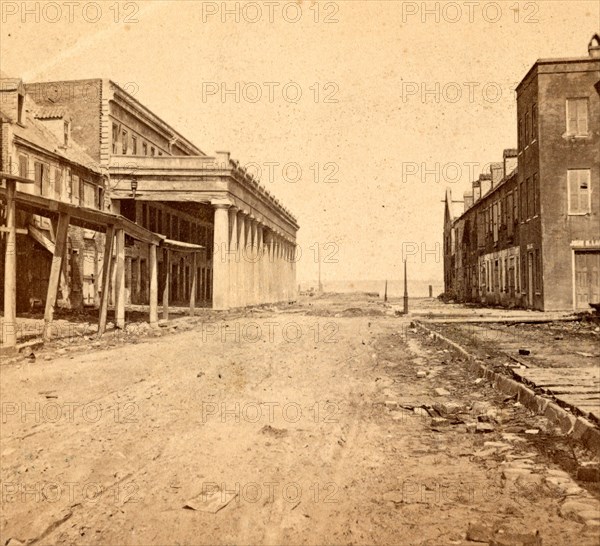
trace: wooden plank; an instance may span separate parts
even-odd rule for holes
[[[190,316],[194,316],[195,312],[196,297],[197,275],[197,253],[192,254],[192,273],[191,277],[190,298],[190,308],[189,312]]]
[[[163,305],[163,319],[168,321],[169,315],[169,298],[171,271],[170,273],[171,265],[170,261],[171,255],[170,257],[171,252],[167,249],[164,249],[164,258],[163,262],[164,266],[164,278],[163,299],[162,297]]]
[[[54,308],[55,307],[64,257],[66,253],[68,235],[69,219],[69,214],[60,213],[56,236],[55,249],[52,261],[48,286],[45,309],[44,322],[43,339],[46,340],[50,339],[50,327],[53,320]]]
[[[150,311],[149,322],[151,326],[156,326],[158,323],[158,289],[157,256],[157,245],[153,244],[149,244],[149,263],[150,285],[150,302],[149,300]]]
[[[102,336],[106,328],[110,281],[114,232],[114,226],[110,225],[106,230],[104,254],[103,259],[102,281],[101,288],[102,289],[100,302],[98,333],[98,337]]]
[[[7,348],[15,348],[17,339],[16,308],[16,204],[14,199],[16,191],[16,184],[14,180],[6,178],[6,225],[8,232],[6,238],[4,282],[4,321],[2,329],[2,334],[3,346]]]
[[[123,228],[117,228],[115,238],[116,246],[116,268],[115,291],[115,326],[120,329],[125,328],[125,233]]]

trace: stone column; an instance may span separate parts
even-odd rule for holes
[[[213,201],[212,204],[214,208],[213,267],[212,280],[213,308],[219,310],[224,310],[229,308],[229,274],[227,261],[229,248],[229,225],[228,210],[231,204],[226,201]]]
[[[257,262],[257,274],[258,278],[256,283],[257,291],[256,304],[262,304],[265,300],[265,292],[264,287],[265,283],[264,272],[264,225],[260,222],[257,227],[257,247],[258,251]]]
[[[247,279],[246,237],[247,233],[247,225],[246,214],[242,211],[240,211],[237,219],[238,223],[238,250],[239,260],[237,264],[238,298],[239,296],[238,305],[242,307],[247,306],[247,297],[246,293]]]
[[[229,218],[230,240],[228,257],[229,271],[229,303],[231,308],[235,307],[239,307],[239,290],[238,277],[239,259],[238,236],[238,208],[233,206],[229,210]]]
[[[151,243],[149,246],[149,272],[150,278],[149,301],[149,322],[150,326],[155,327],[158,325],[158,286],[157,263],[157,245]]]
[[[250,264],[252,282],[250,296],[251,304],[255,305],[259,303],[259,282],[258,259],[258,220],[252,217],[251,222],[252,243],[251,247]]]

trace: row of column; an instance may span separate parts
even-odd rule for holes
[[[233,206],[229,203],[212,203],[215,209],[214,226],[213,289],[213,308],[218,309],[225,309],[270,303],[289,301],[295,299],[295,264],[296,248],[294,243],[281,233],[275,232],[250,214]]]

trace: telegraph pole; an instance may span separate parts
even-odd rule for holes
[[[388,300],[388,282],[386,278],[385,285],[384,298],[384,302],[387,302]]]
[[[407,274],[407,262],[405,258],[404,263],[404,314],[408,314],[408,293]]]

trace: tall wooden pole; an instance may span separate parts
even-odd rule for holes
[[[163,261],[164,269],[164,276],[163,299],[163,319],[168,321],[169,315],[169,306],[171,275],[171,254],[169,249],[165,248],[164,251],[164,257]]]
[[[195,251],[192,255],[192,273],[191,277],[190,298],[190,304],[189,315],[193,317],[195,313],[196,300],[197,282],[197,254]]]
[[[106,230],[102,277],[99,318],[98,337],[102,336],[106,328],[110,281],[111,275],[111,269],[113,245],[114,235],[115,229],[113,225],[108,225]]]
[[[122,329],[125,327],[125,234],[123,228],[116,229],[116,265],[115,310],[115,324],[117,328]]]
[[[387,302],[388,300],[388,282],[386,279],[385,283],[384,298],[384,302]]]
[[[407,273],[407,263],[405,258],[404,263],[404,314],[408,314],[408,292]]]
[[[157,245],[151,243],[149,246],[149,263],[150,285],[150,297],[149,304],[150,308],[149,319],[150,326],[155,327],[158,325],[158,285],[157,262]]]
[[[60,214],[56,235],[55,247],[51,267],[47,293],[44,320],[43,340],[49,340],[51,335],[50,328],[53,318],[62,267],[66,251],[68,235],[69,218],[69,214]]]
[[[7,194],[6,207],[6,224],[7,234],[6,238],[5,261],[4,300],[4,319],[2,336],[3,342],[5,348],[15,348],[17,339],[16,310],[16,207],[15,202],[16,180],[6,179]]]

